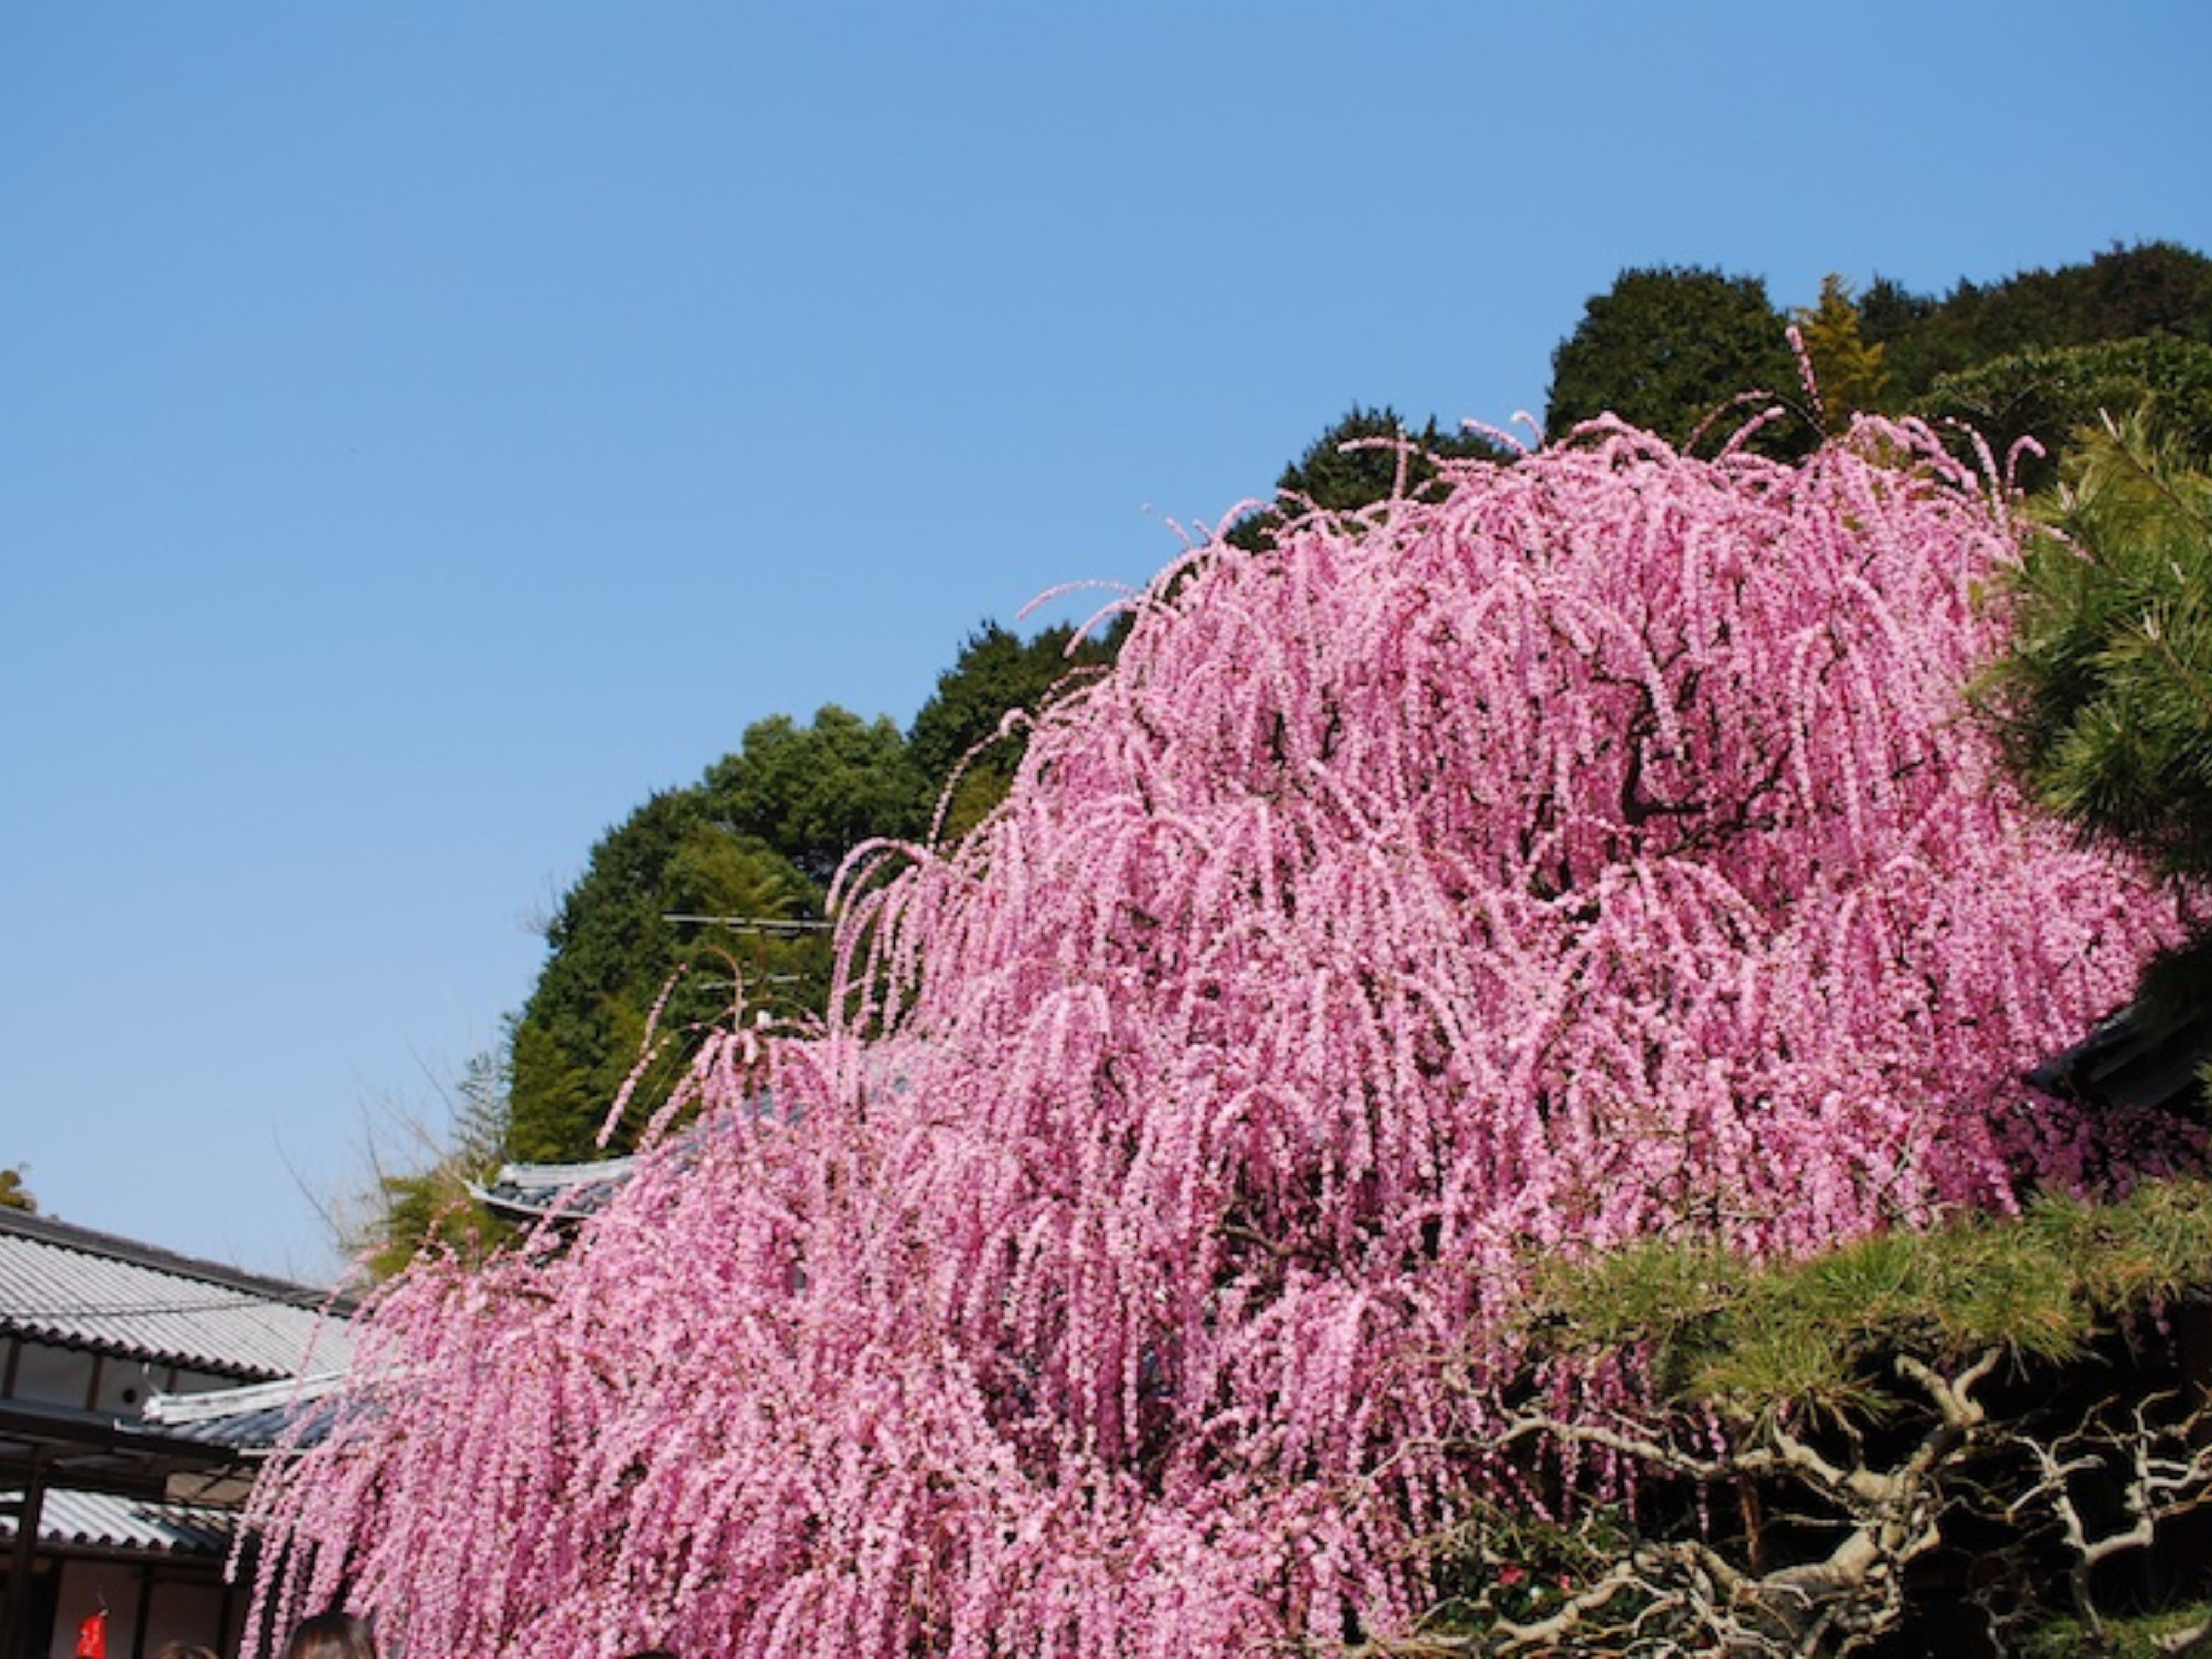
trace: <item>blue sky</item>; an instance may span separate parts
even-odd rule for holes
[[[532,931],[605,830],[654,789],[691,781],[757,718],[833,702],[909,720],[971,627],[1066,580],[1140,582],[1180,547],[1176,525],[1218,521],[1355,402],[1500,424],[1543,406],[1551,349],[1625,266],[1692,263],[1762,276],[1780,304],[1810,303],[1826,271],[1937,292],[2148,239],[2212,250],[2212,11],[2194,3],[1765,4],[985,6],[494,3],[71,5],[23,0],[0,15],[0,1145],[51,1213],[264,1270],[326,1277],[337,1260],[318,1209],[368,1181],[369,1139],[404,1162],[404,1118],[440,1122],[449,1085],[527,993],[544,948]]]

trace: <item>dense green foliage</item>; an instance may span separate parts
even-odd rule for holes
[[[2099,427],[2105,417],[2144,417],[2185,451],[2212,455],[2212,343],[2163,335],[2082,345],[2032,349],[1995,359],[1974,368],[1940,376],[1922,398],[1921,411],[1936,420],[1961,422],[1984,436],[1998,459],[2005,458],[2021,439],[2033,438],[2045,453],[2021,455],[2016,476],[2021,488],[2040,491],[2058,481],[2061,458],[2075,434]]]
[[[1683,444],[1701,430],[1717,443],[1738,426],[1724,412],[1747,393],[1742,416],[1774,401],[1793,412],[1756,440],[1771,453],[1801,453],[1825,432],[1842,431],[1851,412],[1910,413],[1967,423],[1985,434],[2001,456],[2021,436],[2034,436],[2047,453],[2029,462],[2021,481],[2028,489],[2047,484],[2073,432],[2105,412],[2121,416],[2148,403],[2169,425],[2192,435],[2212,429],[2212,259],[2167,242],[2108,250],[2083,264],[2021,273],[1987,285],[1963,280],[1942,297],[1917,295],[1879,276],[1855,301],[1841,276],[1827,277],[1817,304],[1792,313],[1820,383],[1820,410],[1808,406],[1787,343],[1785,318],[1770,304],[1762,280],[1702,269],[1631,269],[1588,303],[1583,320],[1556,351],[1546,427],[1555,435],[1607,409]]]
[[[2148,406],[2176,431],[2212,435],[2212,258],[2169,243],[2150,243],[2100,252],[2087,264],[2026,271],[1986,286],[1963,280],[1942,299],[1911,295],[1893,282],[1877,278],[1858,305],[1865,339],[1881,348],[1889,380],[1887,408],[1968,426],[1984,435],[2000,459],[2023,436],[2035,439],[2045,454],[2024,458],[2018,481],[2027,489],[2045,489],[2057,477],[2066,447],[2076,432],[2107,416],[2124,418]]]
[[[1110,661],[1124,629],[1119,625],[1078,641],[1073,625],[1050,626],[1027,639],[988,618],[965,641],[953,666],[939,677],[933,695],[915,717],[906,738],[911,761],[931,783],[932,798],[942,813],[937,833],[951,839],[964,835],[1004,796],[1026,748],[1026,732],[1018,720],[1008,730],[1006,719],[1012,711],[1035,711],[1054,688],[1069,677],[1095,671]]]
[[[951,785],[939,835],[963,834],[1003,794],[1023,750],[1019,731],[990,744],[1011,710],[1033,706],[1071,670],[1106,661],[1113,641],[1077,644],[1066,626],[1025,639],[988,620],[968,641],[906,736],[886,717],[870,720],[830,705],[805,726],[781,714],[748,726],[738,748],[708,767],[698,783],[656,794],[602,840],[547,931],[549,955],[533,993],[511,1028],[509,1117],[501,1143],[509,1158],[564,1162],[594,1156],[600,1125],[627,1085],[632,1106],[613,1136],[620,1148],[680,1074],[694,1034],[727,1013],[740,988],[749,1018],[787,1023],[819,1015],[828,993],[830,961],[824,914],[830,884],[847,852],[869,839],[920,840]]]
[[[679,1034],[728,1012],[741,971],[748,1006],[784,1015],[818,1007],[827,981],[827,951],[818,931],[763,926],[819,921],[820,890],[793,860],[758,837],[732,830],[712,787],[698,786],[658,793],[602,840],[547,931],[549,954],[535,989],[512,1028],[507,1153],[521,1160],[560,1161],[590,1157],[601,1122],[645,1054],[657,1006],[659,1030]],[[639,1073],[637,1095],[647,1102],[664,1093],[684,1063],[684,1044],[673,1041]],[[787,722],[769,730],[769,748],[780,760],[787,755]],[[756,926],[738,932],[698,918],[742,918]]]
[[[1401,494],[1419,498],[1437,482],[1437,459],[1505,459],[1508,452],[1498,442],[1476,433],[1442,431],[1433,416],[1416,431],[1393,408],[1354,405],[1283,470],[1276,483],[1277,497],[1297,510],[1310,506],[1330,512],[1350,513]],[[1281,511],[1271,508],[1249,514],[1230,529],[1226,539],[1248,550],[1257,547],[1284,519]]]
[[[1829,1412],[1880,1412],[1897,1353],[1911,1353],[1930,1365],[1950,1366],[1994,1346],[2018,1363],[2076,1361],[2121,1321],[2212,1285],[2212,1184],[2176,1179],[2148,1184],[2118,1203],[2096,1204],[2045,1194],[2016,1218],[1977,1217],[1940,1230],[1879,1234],[1801,1261],[1761,1266],[1718,1249],[1656,1242],[1582,1263],[1551,1263],[1525,1316],[1539,1344],[1554,1352],[1638,1349],[1648,1354],[1655,1387],[1673,1403],[1758,1413],[1783,1400]]]
[[[1624,270],[1607,293],[1591,298],[1576,330],[1555,349],[1545,429],[1556,438],[1583,422],[1608,411],[1684,447],[1705,431],[1724,437],[1741,422],[1719,419],[1748,392],[1792,401],[1802,398],[1782,316],[1770,302],[1763,279],[1697,268],[1658,267]],[[1818,434],[1802,420],[1787,435],[1800,450]]]
[[[2167,242],[2110,249],[2083,264],[2026,271],[1984,286],[1963,279],[1941,301],[1910,295],[1894,283],[1877,278],[1860,303],[1862,319],[1869,340],[1884,344],[1896,392],[1911,407],[1942,378],[2015,354],[2148,337],[2167,337],[2212,343],[2212,258]]]
[[[2171,878],[2212,878],[2212,479],[2193,459],[2132,426],[2099,430],[2085,441],[2069,487],[2054,501],[2051,533],[2031,544],[2010,595],[2014,623],[2012,648],[1985,680],[1986,701],[2000,720],[2008,757],[2035,799],[2094,836],[2138,852]]]
[[[770,847],[817,886],[826,886],[848,850],[874,836],[908,838],[921,835],[927,823],[932,782],[908,752],[904,736],[887,716],[870,721],[832,704],[818,710],[811,726],[799,726],[788,715],[775,715],[747,727],[740,748],[708,768],[702,787],[714,817],[726,830]]]

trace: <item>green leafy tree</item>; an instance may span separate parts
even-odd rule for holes
[[[948,786],[952,793],[942,800],[941,836],[956,839],[975,825],[1006,794],[1027,746],[1025,729],[1002,730],[1006,715],[1012,710],[1035,711],[1053,690],[1071,676],[1110,663],[1125,629],[1120,623],[1078,641],[1072,624],[1046,628],[1028,639],[988,618],[964,642],[955,664],[939,677],[933,693],[910,726],[906,744],[915,763],[932,784],[933,812]]]
[[[781,714],[748,726],[740,748],[708,768],[702,787],[719,821],[737,835],[750,836],[789,860],[812,882],[825,886],[850,848],[872,836],[915,837],[925,831],[933,799],[930,779],[908,750],[904,736],[887,716],[867,720],[836,705],[824,705],[806,726]]]
[[[1935,309],[1937,302],[1932,296],[1913,293],[1896,280],[1876,273],[1856,301],[1863,338],[1885,349],[1885,366],[1895,374],[1895,364],[1891,359],[1899,342],[1911,336]]]
[[[2212,343],[2212,258],[2172,243],[2157,242],[2107,250],[2084,264],[2025,271],[1990,284],[1963,280],[1940,301],[1911,295],[1895,283],[1877,277],[1860,306],[1868,338],[1885,345],[1895,393],[1912,408],[1942,380],[2020,354],[2154,337]]]
[[[1940,377],[1920,401],[1921,412],[1940,421],[1960,422],[1983,435],[2001,460],[2022,438],[2033,438],[2045,453],[2020,458],[2018,482],[2024,489],[2045,490],[2060,477],[2067,449],[2078,432],[2098,429],[2107,417],[2143,415],[2184,450],[2212,455],[2212,344],[2167,334],[2085,345],[2033,349],[1998,358],[1972,369]]]
[[[1417,432],[1391,407],[1369,408],[1355,405],[1285,468],[1277,483],[1278,492],[1332,512],[1350,512],[1389,498],[1397,492],[1419,496],[1438,477],[1435,458],[1499,460],[1507,457],[1500,445],[1476,433],[1442,431],[1432,417]]]
[[[25,1184],[23,1165],[0,1167],[0,1207],[35,1213],[38,1208],[37,1201]]]
[[[1763,279],[1698,268],[1656,267],[1624,270],[1607,293],[1591,297],[1574,332],[1555,349],[1545,426],[1553,437],[1607,410],[1684,447],[1702,429],[1723,437],[1738,424],[1725,418],[1727,410],[1746,393],[1759,392],[1801,407],[1801,380],[1788,343],[1784,319],[1770,302]],[[1768,433],[1766,446],[1802,450],[1819,436],[1809,421],[1800,420]]]
[[[867,720],[831,704],[805,725],[779,714],[747,727],[739,748],[709,767],[699,784],[656,795],[602,840],[547,931],[550,956],[510,1034],[511,1096],[504,1151],[526,1161],[557,1161],[593,1157],[598,1128],[627,1084],[633,1103],[616,1145],[681,1075],[687,1034],[726,1012],[739,985],[747,1008],[783,1021],[819,1015],[826,1006],[831,964],[824,908],[826,888],[848,851],[867,839],[920,839],[946,778],[968,748],[996,730],[1008,708],[1035,702],[1067,670],[1066,629],[1027,641],[989,623],[972,639],[917,720],[912,744],[887,717]],[[974,763],[947,829],[964,829],[1001,793],[1020,752],[1018,742]],[[1078,660],[1103,660],[1106,647],[1079,648]]]
[[[1310,505],[1332,513],[1352,513],[1401,493],[1417,498],[1430,489],[1438,479],[1437,459],[1506,459],[1509,451],[1480,434],[1441,430],[1433,416],[1417,432],[1391,407],[1370,408],[1356,404],[1285,467],[1276,482],[1277,496],[1299,511]],[[1225,539],[1249,550],[1258,548],[1282,518],[1281,509],[1270,507],[1249,514],[1230,528]]]
[[[547,931],[550,956],[511,1032],[511,1097],[503,1148],[510,1157],[536,1162],[592,1157],[599,1127],[635,1071],[641,1104],[657,1100],[682,1069],[681,1041],[639,1070],[653,1030],[677,1035],[728,1011],[736,976],[743,976],[746,1005],[786,1017],[818,1009],[826,989],[828,950],[819,932],[802,925],[820,921],[820,888],[775,848],[729,827],[712,792],[698,787],[659,793],[602,840]]]

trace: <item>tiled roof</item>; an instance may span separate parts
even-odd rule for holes
[[[177,1439],[254,1451],[273,1447],[285,1433],[297,1431],[308,1444],[321,1437],[338,1406],[336,1396],[345,1380],[345,1373],[332,1371],[298,1378],[183,1395],[156,1394],[148,1401],[147,1419]]]
[[[344,1320],[325,1316],[350,1310],[325,1292],[251,1274],[42,1218],[0,1209],[0,1334],[246,1378],[274,1378],[345,1364],[351,1353],[351,1334]]]
[[[489,1209],[511,1219],[526,1221],[546,1218],[576,1220],[599,1212],[630,1178],[635,1165],[635,1157],[614,1157],[589,1162],[561,1164],[506,1164],[487,1184],[470,1183],[472,1194]],[[797,1121],[804,1108],[797,1104],[781,1113],[773,1091],[761,1091],[733,1111],[699,1120],[674,1133],[665,1144],[672,1151],[679,1168],[690,1168],[696,1160],[703,1138],[716,1133],[734,1133],[753,1125]],[[894,1078],[891,1087],[903,1086]]]
[[[514,1218],[534,1218],[556,1213],[579,1216],[596,1212],[629,1177],[635,1160],[625,1157],[580,1164],[510,1164],[503,1166],[489,1186],[471,1185],[471,1190],[479,1201],[498,1212]]]
[[[223,1510],[63,1489],[49,1489],[43,1494],[38,1529],[41,1543],[52,1546],[220,1558],[228,1553],[232,1540],[232,1516]],[[0,1540],[13,1540],[16,1526],[12,1500],[21,1494],[0,1492]]]

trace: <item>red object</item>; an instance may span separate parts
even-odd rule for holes
[[[80,1623],[75,1650],[76,1659],[107,1659],[106,1628],[107,1611],[102,1609],[91,1614]]]

